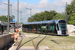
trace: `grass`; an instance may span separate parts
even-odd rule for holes
[[[47,36],[40,44],[40,46],[47,46],[51,49],[49,50],[75,50],[75,37],[69,36],[55,36],[47,35]],[[36,46],[38,44],[36,43],[40,42],[38,41],[44,37],[44,34],[39,34],[35,33],[37,34],[33,33],[25,33],[25,35],[34,35],[32,36],[38,35],[42,35],[40,37],[34,40],[33,40]],[[33,46],[32,41],[30,42],[23,46]],[[25,39],[27,38],[23,39],[22,43],[23,43],[31,38],[29,37],[30,38]]]

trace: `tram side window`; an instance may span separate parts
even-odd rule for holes
[[[52,29],[52,25],[49,25],[48,29],[51,31]]]
[[[33,26],[33,30],[35,30],[35,26]]]
[[[42,26],[41,29],[43,30],[47,30],[47,26]]]
[[[29,26],[30,31],[32,28],[32,26]]]
[[[57,25],[57,30],[59,30],[58,23]]]
[[[0,27],[0,31],[2,29],[1,25]]]
[[[23,24],[23,29],[25,29],[25,26]]]
[[[26,29],[27,31],[29,29],[27,24]]]
[[[50,24],[48,27],[48,30],[50,30]]]
[[[37,30],[40,30],[40,26],[37,26]]]

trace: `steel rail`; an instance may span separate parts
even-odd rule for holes
[[[16,50],[19,50],[22,46],[31,41],[39,37],[40,35],[36,37],[27,41],[21,45],[19,46],[18,46]],[[19,43],[21,44],[21,42]]]
[[[36,50],[39,50],[39,44],[45,39],[47,35],[39,41],[36,47]]]
[[[23,37],[21,37],[21,40],[18,45],[16,49],[16,50],[20,50],[18,48],[20,45],[23,39]]]

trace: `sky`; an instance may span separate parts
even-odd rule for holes
[[[54,10],[59,13],[65,12],[66,1],[69,5],[70,4],[72,0],[19,0],[19,10],[23,12],[21,13],[23,14],[19,13],[19,19],[20,17],[19,21],[24,23],[27,22],[28,17],[30,17],[30,10],[29,10],[25,8],[33,9],[31,11],[31,15],[33,15],[37,13],[44,12],[42,11],[48,10],[46,11]],[[0,16],[3,15],[7,15],[8,11],[8,10],[7,7],[8,9],[7,5],[3,4],[6,3],[8,4],[8,0],[0,0]],[[17,20],[17,0],[10,0],[10,4],[12,4],[12,15],[16,16],[15,17],[16,22]],[[11,12],[10,10],[10,14],[11,16]],[[11,6],[10,9],[11,11]]]

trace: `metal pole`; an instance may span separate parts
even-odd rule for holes
[[[12,16],[12,4],[8,5],[11,6],[11,14],[8,15],[11,16]],[[3,4],[7,5],[9,4],[5,3]],[[10,22],[10,17],[9,19],[9,24]]]
[[[33,9],[30,9],[30,18],[31,16],[31,10]]]
[[[19,0],[17,0],[17,23],[19,23]]]
[[[65,18],[67,24],[68,21],[67,18],[67,1],[66,3],[66,20]]]
[[[20,11],[20,22],[21,24],[22,13],[22,11]]]
[[[22,18],[22,10],[21,13],[21,17],[19,18]],[[21,22],[22,22],[22,21],[21,20]]]
[[[9,23],[13,21],[10,20],[10,17],[12,17],[12,4],[10,5],[11,7],[11,12],[10,10],[11,13],[9,19]],[[10,30],[9,29],[9,31],[10,31]]]
[[[11,6],[11,18],[12,16],[12,4]]]
[[[7,31],[9,34],[9,19],[10,7],[9,8],[10,4],[10,0],[8,0],[8,24]]]
[[[20,12],[20,24],[21,22],[21,10]]]
[[[30,18],[31,16],[31,10],[33,9],[27,8],[25,8],[30,10]],[[30,21],[31,23],[31,20]]]
[[[33,9],[30,9],[30,18],[31,16],[31,10]],[[31,23],[31,20],[30,21]]]

